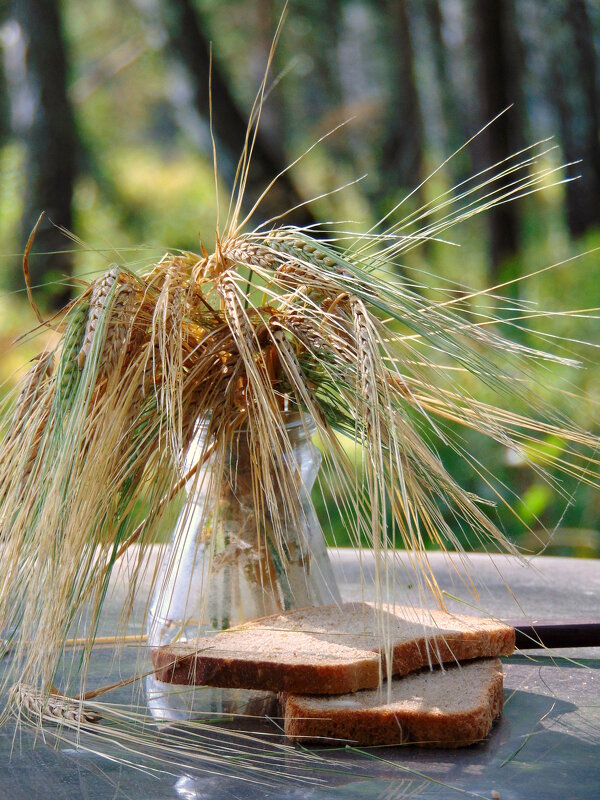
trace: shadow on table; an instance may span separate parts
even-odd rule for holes
[[[91,753],[62,746],[57,752],[40,743],[33,751],[29,742],[9,760],[9,737],[4,735],[0,744],[0,756],[4,756],[3,789],[13,788],[6,796],[18,800],[64,800],[76,797],[97,800],[109,797],[113,800],[152,800],[216,798],[220,800],[294,800],[304,798],[319,800],[355,798],[389,800],[468,796],[491,797],[492,790],[498,791],[502,800],[518,799],[593,798],[600,782],[600,761],[598,757],[598,712],[591,720],[583,718],[574,704],[533,692],[520,690],[509,694],[504,716],[484,742],[461,750],[427,750],[409,746],[380,748],[310,749],[310,753],[322,755],[322,760],[299,772],[297,763],[279,758],[273,765],[274,787],[266,786],[259,776],[257,783],[245,782],[219,772],[218,764],[214,766],[216,774],[201,776],[175,769],[173,773],[154,776],[111,762]],[[227,743],[227,730],[215,731],[215,739]]]
[[[493,790],[499,791],[502,800],[535,798],[592,798],[600,782],[600,762],[596,743],[582,730],[574,734],[567,731],[567,719],[577,714],[577,705],[527,691],[516,691],[511,694],[503,717],[486,740],[472,747],[456,750],[423,749],[412,746],[371,748],[319,749],[325,761],[313,770],[313,776],[323,778],[324,786],[284,787],[272,791],[247,787],[242,790],[238,782],[183,776],[174,785],[178,796],[190,800],[207,797],[256,799],[264,797],[291,800],[295,798],[373,798],[379,800],[398,800],[403,797],[418,798],[464,796],[471,793],[489,799]],[[565,780],[571,783],[566,795]]]

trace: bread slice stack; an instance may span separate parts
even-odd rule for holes
[[[406,744],[454,748],[470,745],[485,738],[502,709],[503,689],[503,674],[499,658],[487,658],[439,669],[425,670],[392,680],[389,694],[386,682],[380,689],[359,691],[349,695],[328,696],[282,695],[281,700],[285,734],[290,739],[323,744],[339,744],[341,739],[364,746]]]
[[[173,683],[280,691],[286,736],[308,740],[347,739],[363,745],[412,742],[456,747],[485,738],[502,705],[502,671],[496,656],[513,653],[515,637],[513,628],[494,620],[405,606],[388,605],[382,608],[368,603],[350,603],[297,610],[268,617],[181,645],[175,644],[154,649],[152,655],[157,679]],[[389,687],[381,679],[388,673],[395,676]],[[449,668],[432,670],[433,665],[450,664]]]

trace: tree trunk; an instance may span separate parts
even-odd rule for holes
[[[381,170],[384,183],[391,192],[401,189],[414,189],[420,182],[422,178],[423,155],[422,151],[423,133],[423,123],[417,90],[413,59],[413,50],[407,4],[406,0],[389,0],[385,4],[388,28],[393,41],[390,55],[393,60],[394,69],[392,74],[387,118],[385,122],[387,126],[387,134],[381,150]]]
[[[523,147],[523,108],[521,74],[522,70],[521,44],[515,20],[514,0],[473,0],[471,5],[472,41],[475,63],[480,127],[486,123],[513,102],[515,107],[502,116],[475,141],[474,151],[478,170],[500,161]],[[508,202],[487,212],[490,245],[491,277],[492,282],[513,277],[503,272],[504,263],[518,252],[520,244],[520,213],[518,203]]]
[[[431,46],[431,52],[434,72],[439,94],[442,119],[444,129],[445,157],[449,156],[460,148],[468,138],[467,127],[464,123],[464,116],[459,109],[457,94],[451,77],[450,61],[443,33],[444,18],[439,0],[425,0],[423,5]],[[467,152],[463,149],[453,160],[450,166],[455,176],[457,182],[467,177],[470,169]]]
[[[555,88],[552,95],[559,119],[564,154],[567,161],[583,160],[580,167],[581,179],[566,184],[566,200],[567,222],[570,233],[574,236],[582,235],[590,228],[600,224],[600,136],[597,96],[597,62],[593,38],[593,32],[585,0],[567,0],[562,16],[562,33],[556,42],[560,47],[552,61],[553,84]]]
[[[302,84],[298,93],[302,97],[305,113],[316,122],[331,119],[339,114],[343,96],[340,79],[338,53],[342,15],[341,0],[328,0],[322,3],[316,4],[310,0],[297,0],[294,9],[312,20],[310,44],[310,54],[311,68],[301,80]],[[344,147],[340,143],[340,136],[334,136],[326,143],[329,150],[336,151],[336,157],[345,158]]]
[[[281,12],[280,4],[273,0],[255,0],[252,4],[255,26],[253,40],[248,45],[252,62],[251,67],[251,74],[257,86],[263,77],[265,56],[269,51]],[[285,116],[283,108],[283,94],[281,86],[277,86],[270,96],[268,101],[265,105],[261,117],[261,128],[266,144],[285,150],[287,143],[285,137]],[[272,80],[278,79],[282,67],[280,43],[274,55],[272,66]]]
[[[64,234],[55,226],[72,227],[72,199],[76,168],[78,139],[72,109],[67,90],[67,60],[58,0],[15,0],[14,17],[20,26],[26,48],[26,78],[33,103],[33,113],[30,125],[25,135],[26,153],[26,187],[25,204],[22,222],[22,242],[26,241],[40,213],[45,210],[46,217],[38,230],[34,246],[30,263],[32,285],[47,284],[44,294],[50,307],[58,308],[69,299],[72,290],[64,280],[72,274],[73,260],[71,254],[63,252],[68,244]],[[19,281],[15,270],[14,281]]]
[[[170,0],[162,3],[162,17],[168,37],[171,53],[185,68],[193,84],[195,105],[198,112],[205,119],[209,112],[209,90],[210,46],[191,0]],[[214,52],[211,71],[213,126],[216,137],[228,160],[229,170],[225,176],[231,184],[245,142],[247,121],[235,101]],[[252,154],[251,166],[245,193],[245,208],[250,208],[266,186],[286,165],[285,157],[277,145],[266,145],[259,131]],[[262,202],[253,219],[254,224],[292,208],[304,200],[291,182],[289,174],[285,174],[278,181]],[[308,208],[304,207],[284,217],[289,224],[304,225],[312,223],[314,219]]]
[[[4,146],[9,138],[11,130],[10,119],[10,107],[8,95],[7,78],[4,66],[4,52],[2,43],[0,41],[0,147]],[[6,6],[0,3],[0,25],[5,25],[7,14],[7,10]]]

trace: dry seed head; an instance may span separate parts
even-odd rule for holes
[[[11,696],[16,705],[18,710],[39,721],[43,719],[50,719],[58,724],[66,722],[83,723],[96,723],[101,720],[101,716],[95,712],[88,709],[82,701],[77,700],[53,693],[46,697],[31,685],[20,682],[11,688]]]
[[[306,317],[300,310],[291,308],[293,309],[285,312],[281,317],[283,325],[288,328],[293,335],[297,339],[311,351],[315,352],[327,346],[318,328],[311,322]]]
[[[229,272],[223,272],[220,277],[218,287],[219,292],[223,298],[227,320],[233,328],[234,337],[241,333],[247,343],[251,342],[252,337],[247,318],[241,310],[237,294],[235,281]]]
[[[279,256],[270,249],[263,245],[242,239],[233,239],[222,244],[216,252],[207,257],[201,265],[201,278],[206,279],[214,279],[238,263],[244,265],[262,267],[268,269],[274,269],[280,260]]]
[[[331,279],[326,275],[319,274],[308,265],[296,260],[289,260],[280,265],[275,272],[275,277],[281,284],[289,284],[295,288],[302,286],[312,289],[317,289],[323,293],[327,293],[331,291],[333,287]]]
[[[84,366],[86,359],[90,352],[96,328],[99,318],[105,307],[107,297],[118,277],[118,270],[114,268],[93,284],[90,302],[88,317],[82,345],[77,357],[77,362],[80,369]]]
[[[54,368],[54,354],[50,352],[41,354],[34,364],[26,374],[23,384],[15,405],[15,411],[11,425],[11,437],[22,427],[22,423],[30,412],[30,407],[34,405],[40,393],[43,383],[52,375]]]
[[[33,469],[39,450],[48,419],[48,413],[46,412],[36,428],[35,432],[30,444],[26,462],[23,468],[22,477],[22,484],[24,485],[29,477]]]
[[[252,266],[267,267],[265,268],[274,269],[280,261],[280,257],[263,245],[243,240],[233,240],[226,250],[227,257],[236,262]]]
[[[132,314],[135,297],[135,292],[129,284],[126,283],[119,287],[111,307],[109,320],[107,324],[104,343],[100,359],[100,375],[107,376],[112,372],[117,363],[130,336],[133,318]]]
[[[375,371],[375,365],[373,353],[373,346],[368,315],[364,304],[359,298],[351,297],[350,304],[352,312],[358,359],[358,371],[361,382],[361,391],[364,400],[370,403],[373,399],[372,395],[376,390],[373,378]]]
[[[186,302],[186,281],[185,277],[182,273],[179,261],[175,260],[167,270],[160,296],[165,297],[166,301],[160,310],[164,320],[167,333],[171,330],[174,332],[179,325]]]

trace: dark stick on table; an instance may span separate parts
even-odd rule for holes
[[[513,620],[506,623],[515,628],[516,636],[516,648],[523,649],[562,648],[594,647],[600,646],[600,620],[534,620],[525,622]]]

